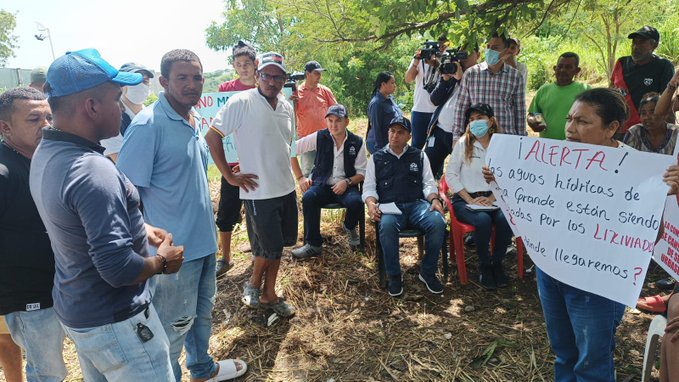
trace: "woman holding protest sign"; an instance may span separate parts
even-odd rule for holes
[[[537,284],[551,346],[556,355],[554,367],[555,381],[615,381],[614,351],[615,347],[615,332],[622,319],[625,309],[624,305],[607,298],[591,293],[561,282],[538,269],[537,274]],[[566,137],[568,141],[633,150],[613,137],[619,127],[624,125],[629,116],[629,110],[626,101],[619,92],[613,89],[598,88],[586,91],[578,95],[568,115],[566,125]],[[669,193],[675,193],[679,184],[679,166],[675,165],[666,170],[664,180],[671,188]],[[484,175],[487,182],[494,181],[494,176],[488,168],[484,167]]]
[[[490,105],[480,103],[471,106],[466,110],[465,117],[467,127],[465,133],[457,142],[454,149],[445,174],[446,180],[454,195],[452,200],[455,216],[462,222],[472,225],[476,228],[472,235],[477,247],[477,253],[479,257],[479,266],[480,282],[483,287],[490,290],[499,287],[508,287],[509,279],[505,273],[502,264],[506,249],[511,241],[512,231],[502,211],[493,204],[495,200],[489,186],[483,179],[482,167],[485,162],[485,154],[493,134],[499,132],[498,122]],[[495,226],[495,244],[492,257],[490,253],[490,243],[493,226]]]

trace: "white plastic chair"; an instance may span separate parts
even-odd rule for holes
[[[651,372],[657,356],[658,350],[658,340],[664,336],[665,329],[667,322],[667,318],[662,315],[656,315],[654,319],[650,322],[647,338],[644,356],[642,375],[641,382],[649,382],[651,379]]]

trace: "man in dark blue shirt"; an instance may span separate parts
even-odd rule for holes
[[[9,382],[21,381],[21,348],[15,354],[16,358],[8,363],[7,358],[13,353],[2,344],[14,340],[26,353],[26,375],[28,381],[41,380],[63,380],[66,376],[66,369],[62,355],[64,333],[52,307],[52,289],[54,274],[54,258],[49,239],[29,191],[29,170],[32,157],[42,135],[42,129],[51,123],[52,115],[45,96],[41,91],[29,87],[12,89],[0,94],[0,132],[2,139],[0,146],[0,314],[5,315],[9,334],[3,334],[0,323],[0,364]]]
[[[140,211],[139,194],[132,184],[103,153],[99,141],[119,133],[121,113],[120,105],[121,85],[135,85],[142,81],[141,74],[119,72],[107,62],[93,48],[68,53],[54,61],[48,71],[45,89],[53,115],[53,127],[45,132],[31,163],[30,188],[38,210],[52,242],[56,269],[53,292],[54,310],[69,336],[75,343],[85,380],[170,381],[173,377],[169,356],[169,341],[155,310],[151,304],[147,280],[155,274],[178,272],[183,260],[183,247],[172,246],[172,234],[145,225]],[[159,247],[156,256],[149,256],[148,242]]]

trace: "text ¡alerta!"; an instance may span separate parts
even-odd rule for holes
[[[534,160],[540,163],[544,163],[556,167],[570,166],[577,169],[583,166],[587,171],[594,166],[604,171],[609,171],[604,166],[606,155],[604,151],[587,148],[571,148],[560,145],[549,145],[539,140],[535,140],[532,147],[522,160]]]

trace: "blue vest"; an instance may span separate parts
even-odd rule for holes
[[[423,158],[422,151],[416,148],[409,146],[406,152],[402,155],[400,159],[388,152],[386,147],[374,153],[373,158],[375,167],[376,189],[380,203],[401,202],[412,202],[424,198],[423,193]]]
[[[324,185],[331,176],[334,163],[334,147],[335,143],[328,129],[324,129],[317,132],[317,139],[315,163],[312,172],[313,185]],[[345,175],[348,179],[356,174],[355,165],[355,160],[363,143],[363,139],[347,130],[347,138],[344,143],[344,149],[343,154]]]

